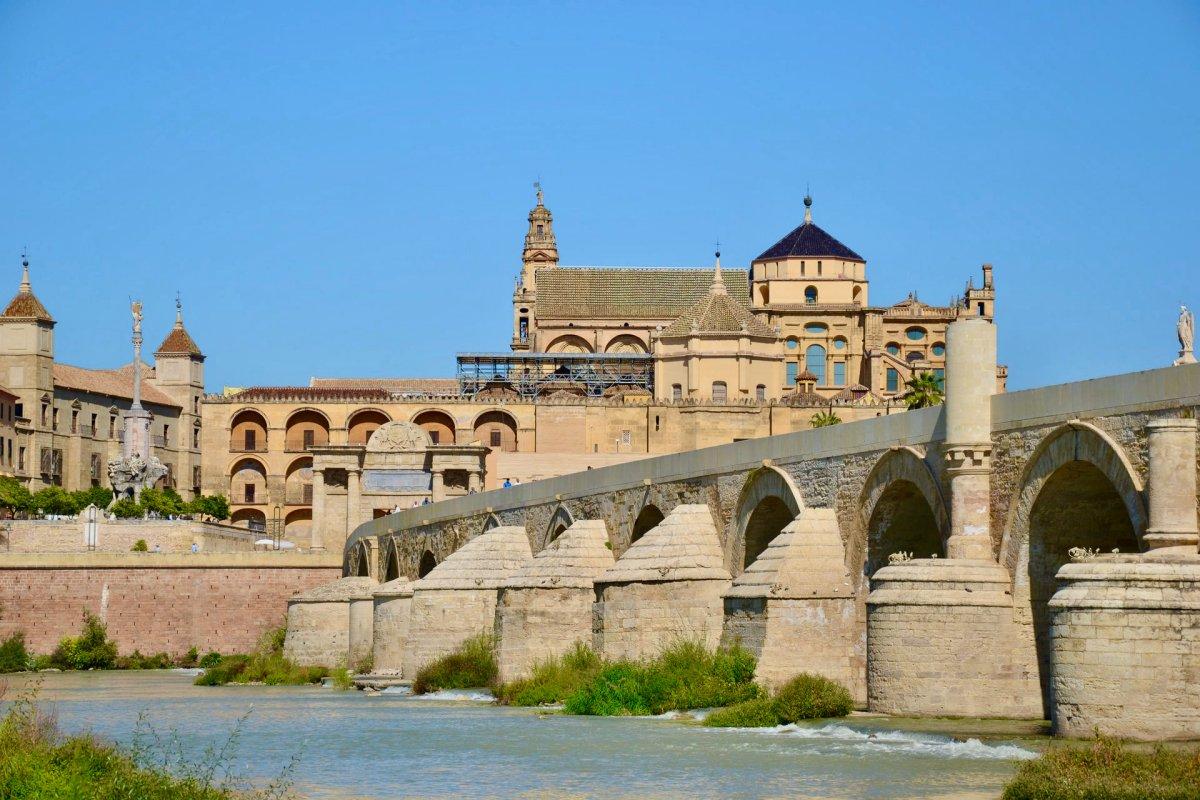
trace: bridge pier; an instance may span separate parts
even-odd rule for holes
[[[412,584],[407,578],[401,577],[378,586],[373,593],[373,611],[372,674],[402,675],[403,670],[403,653],[408,634],[410,612],[413,593]]]
[[[358,617],[360,628],[357,639],[353,633],[352,608],[354,603],[361,603],[364,595],[369,598],[371,591],[378,585],[371,577],[345,577],[294,596],[288,603],[287,616],[287,631],[284,647],[285,656],[301,666],[337,666],[352,663],[351,641],[361,639],[361,608]]]

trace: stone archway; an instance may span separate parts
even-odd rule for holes
[[[804,506],[801,495],[790,476],[773,466],[764,466],[751,473],[742,488],[731,524],[733,529],[732,545],[733,563],[739,566],[738,573],[751,564],[780,532],[799,515]]]
[[[572,513],[564,506],[558,505],[551,517],[546,529],[543,547],[554,541],[574,523],[574,519]]]
[[[913,448],[897,447],[885,454],[873,469],[864,486],[860,507],[864,520],[863,529],[866,533],[863,550],[856,556],[862,559],[861,575],[868,578],[880,568],[887,565],[889,556],[897,552],[909,552],[916,558],[928,558],[933,555],[943,556],[949,532],[949,518],[944,498],[938,483],[921,454]]]
[[[372,577],[371,550],[366,540],[360,540],[352,546],[347,555],[346,575],[353,577]]]
[[[383,582],[387,582],[398,579],[402,573],[401,573],[398,549],[394,538],[388,537],[384,545],[382,562],[383,572]]]
[[[418,578],[422,578],[429,574],[438,564],[437,557],[429,550],[425,550],[420,558],[418,568]]]
[[[646,504],[639,512],[632,525],[630,537],[630,544],[634,543],[646,533],[664,520],[666,515],[654,504]]]
[[[1048,718],[1054,700],[1050,657],[1051,639],[1051,616],[1047,603],[1058,588],[1056,573],[1069,559],[1068,551],[1074,547],[1131,553],[1143,549],[1142,537],[1147,521],[1141,483],[1121,448],[1099,429],[1081,422],[1071,422],[1050,433],[1035,449],[1022,475],[1015,504],[1010,511],[1001,548],[1001,562],[1013,576],[1014,617],[1025,626],[1022,638],[1029,663],[1036,661],[1042,692],[1043,711]]]

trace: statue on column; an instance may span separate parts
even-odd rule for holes
[[[1181,305],[1177,326],[1177,335],[1181,346],[1179,357],[1175,360],[1174,365],[1180,365],[1196,363],[1196,359],[1193,352],[1194,344],[1194,315],[1185,305]]]
[[[143,489],[152,487],[169,472],[165,465],[151,453],[150,427],[152,415],[141,405],[141,391],[142,303],[136,300],[131,302],[131,311],[133,320],[132,339],[134,353],[131,408],[123,414],[122,457],[108,462],[108,475],[116,498],[138,499]]]

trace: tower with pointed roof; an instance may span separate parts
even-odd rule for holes
[[[18,397],[19,415],[28,419],[32,429],[32,452],[37,453],[53,447],[52,422],[54,386],[53,370],[55,350],[54,345],[55,320],[33,292],[28,258],[22,253],[21,263],[22,275],[18,290],[0,315],[0,382]]]
[[[180,406],[178,453],[178,463],[170,465],[174,481],[180,488],[197,490],[200,485],[200,430],[204,389],[204,354],[184,325],[181,299],[176,297],[176,321],[154,354],[154,375],[151,382]]]
[[[537,270],[558,267],[559,258],[555,235],[553,229],[553,216],[544,203],[544,195],[540,181],[534,184],[536,191],[536,204],[528,216],[528,229],[525,236],[522,257],[523,267],[514,292],[513,303],[514,308],[512,350],[517,351],[528,351],[533,345],[536,324]]]

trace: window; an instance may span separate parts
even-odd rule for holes
[[[838,361],[833,363],[834,386],[845,386],[846,381],[845,376],[846,366],[845,362]]]
[[[805,369],[813,374],[816,378],[817,385],[826,385],[826,352],[824,347],[815,344],[810,346],[806,349],[805,364]]]
[[[23,403],[16,403],[15,406],[15,413],[16,417],[21,418],[23,417]]]
[[[920,341],[924,339],[926,335],[926,332],[923,328],[915,327],[906,330],[905,335],[911,341]]]
[[[628,447],[632,445],[632,434],[631,430],[622,430],[620,437],[620,445]]]
[[[256,431],[252,429],[247,429],[244,434],[244,450],[251,451],[256,450]]]
[[[980,302],[977,306],[978,314],[980,316],[985,316],[985,307],[984,303]]]
[[[934,344],[931,349],[934,356],[939,357],[944,357],[946,351],[945,344],[940,342]]]
[[[42,427],[46,427],[48,420],[48,411],[49,407],[48,404],[43,403],[41,407],[41,418],[40,422]]]
[[[655,417],[654,428],[655,432],[660,430],[660,418],[657,414]]]
[[[817,291],[816,287],[810,286],[805,289],[804,294],[806,304],[816,304],[817,300]]]
[[[99,454],[93,453],[90,458],[90,475],[93,485],[97,485],[101,477],[101,458]]]
[[[7,463],[12,467],[13,459],[13,440],[9,439],[7,442]]]
[[[841,350],[845,349],[847,343],[845,339],[841,338],[837,338],[833,340],[833,348],[836,350]]]
[[[24,472],[26,467],[26,448],[23,446],[18,448],[18,463],[17,468],[19,471]]]
[[[246,484],[244,489],[245,503],[252,504],[255,502],[256,487],[253,483]]]
[[[681,384],[672,384],[672,399],[675,401],[680,401],[682,398],[682,388]]]
[[[59,408],[52,408],[52,429],[57,431],[59,423]]]
[[[199,396],[194,396],[192,406],[193,404],[193,414],[199,414]]]
[[[71,413],[71,433],[78,433],[78,423],[79,411],[73,409]]]
[[[98,431],[98,415],[94,413],[90,415],[91,429],[91,434],[93,437],[97,435]]]
[[[536,230],[537,234],[543,234],[543,225],[541,224],[537,224],[536,226]]]
[[[827,333],[828,329],[826,325],[822,323],[816,322],[806,324],[804,328],[805,333],[812,335],[823,335]]]
[[[900,348],[899,344],[893,342],[889,343],[885,347],[885,349],[889,354],[894,356],[898,356],[900,352]]]
[[[899,383],[899,372],[894,368],[888,368],[886,375],[886,386],[888,392],[894,392],[898,391]]]
[[[796,383],[798,372],[798,362],[794,361],[789,361],[786,365],[786,385],[790,387],[796,385]]]
[[[924,356],[922,352],[916,351],[910,351],[906,356],[906,361],[911,364],[919,361],[923,360]]]
[[[311,448],[315,443],[315,431],[312,429],[307,429],[302,432],[302,445],[304,449]]]
[[[110,415],[108,438],[114,438],[116,434],[116,419],[117,419],[115,415]]]
[[[169,425],[164,424],[163,429],[163,435],[164,447],[169,443]]]
[[[490,446],[494,448],[501,447],[502,441],[502,436],[501,431],[493,429],[489,435]]]
[[[192,471],[193,475],[192,480],[193,490],[198,493],[201,491],[202,481],[202,470],[200,466],[194,466]]]
[[[756,400],[759,402],[766,402],[766,386],[761,384],[756,386]]]
[[[712,400],[715,402],[723,402],[727,400],[727,384],[723,381],[715,381],[712,385]]]
[[[795,350],[798,346],[798,341],[795,339],[787,339],[786,342],[786,348],[790,350]]]
[[[935,368],[933,372],[938,382],[939,387],[944,391],[945,385],[945,370],[942,368]]]

